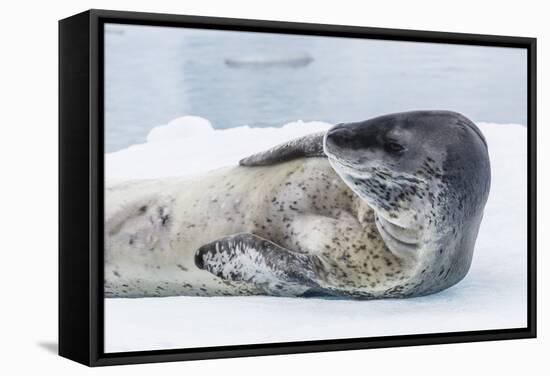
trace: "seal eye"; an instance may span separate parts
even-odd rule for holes
[[[398,143],[394,141],[388,141],[385,146],[388,151],[395,153],[402,153],[405,149],[405,147]]]

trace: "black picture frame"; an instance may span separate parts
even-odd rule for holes
[[[536,337],[536,38],[344,26],[176,15],[99,10],[90,10],[59,21],[59,355],[90,366],[219,358],[375,348],[528,338]],[[105,22],[116,23],[262,32],[359,38],[520,48],[527,49],[528,69],[527,75],[528,191],[528,236],[527,327],[523,328],[378,337],[214,347],[115,353],[103,353],[103,206],[103,26]]]

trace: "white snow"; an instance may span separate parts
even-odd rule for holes
[[[527,189],[526,185],[527,163],[526,128],[520,125],[477,123],[488,140],[492,171],[491,192],[478,238],[471,268],[465,279],[448,290],[430,296],[401,300],[364,301],[263,297],[182,297],[127,299],[105,299],[105,352],[113,352],[328,339],[526,327],[527,275]],[[193,174],[236,163],[240,158],[301,135],[327,129],[331,125],[323,122],[294,122],[279,128],[251,128],[247,126],[215,131],[206,119],[187,116],[172,121],[151,131],[145,144],[136,145],[105,156],[106,179],[149,178]]]
[[[238,160],[255,152],[263,150],[292,138],[327,129],[332,125],[324,122],[306,122],[298,121],[287,124],[280,128],[251,128],[247,126],[238,127],[221,130],[215,130],[208,120],[194,116],[185,116],[171,121],[167,124],[153,128],[147,137],[147,142],[143,144],[133,145],[126,149],[105,155],[105,179],[122,179],[151,178],[186,175],[204,172],[217,168],[237,164]]]

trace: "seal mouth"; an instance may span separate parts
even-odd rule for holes
[[[372,171],[367,170],[365,169],[361,169],[351,165],[351,164],[347,163],[340,159],[338,157],[331,153],[326,152],[330,163],[334,166],[335,163],[343,172],[356,177],[367,178],[372,175]]]

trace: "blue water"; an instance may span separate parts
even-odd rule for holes
[[[186,114],[202,116],[210,120],[215,128],[226,128],[248,124],[255,127],[279,126],[294,120],[320,120],[333,123],[362,120],[385,113],[418,109],[446,109],[461,112],[475,121],[526,124],[527,88],[527,59],[525,50],[517,49],[319,37],[122,25],[106,25],[105,44],[105,143],[107,153],[144,141],[151,128]],[[273,65],[238,67],[226,65],[226,59],[245,59],[252,56],[267,59],[282,60],[298,56],[308,56],[312,61],[299,66]]]

